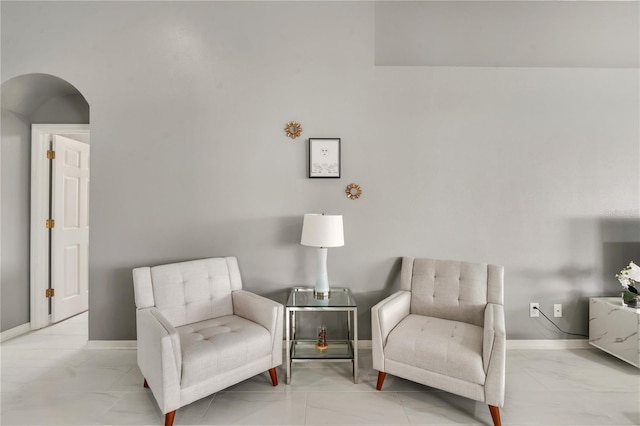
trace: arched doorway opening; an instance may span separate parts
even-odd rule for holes
[[[49,191],[54,166],[46,158],[49,143],[57,133],[89,145],[89,105],[78,89],[68,82],[58,77],[46,74],[27,74],[9,79],[1,85],[2,134],[1,171],[2,190],[0,194],[2,205],[0,234],[2,242],[0,256],[2,265],[1,330],[3,339],[45,326],[57,320],[54,315],[55,307],[51,298],[47,298],[46,289],[56,285],[50,279],[55,255],[50,251],[54,230],[47,229],[42,217],[50,218],[49,206],[52,202]],[[70,159],[58,158],[62,162],[80,160],[69,155]],[[66,297],[72,289],[68,289],[57,296]],[[37,159],[45,145],[44,159]],[[82,267],[70,263],[69,267],[78,269]],[[69,218],[76,219],[72,213]]]

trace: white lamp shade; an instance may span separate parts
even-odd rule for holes
[[[344,245],[343,222],[342,215],[306,214],[304,216],[301,240],[301,245],[316,247],[338,247]]]

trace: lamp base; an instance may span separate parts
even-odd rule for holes
[[[317,299],[328,299],[330,296],[330,290],[327,272],[327,247],[319,247],[317,250],[317,272],[318,274],[314,289],[314,297]]]
[[[328,291],[318,291],[314,289],[314,298],[319,300],[328,299],[330,298],[330,290]]]

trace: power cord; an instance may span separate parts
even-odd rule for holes
[[[558,326],[548,317],[541,311],[538,307],[534,306],[533,309],[538,310],[543,316],[545,318],[552,324],[561,332],[565,334],[584,337],[589,337],[588,335],[572,333],[568,332],[563,330]]]

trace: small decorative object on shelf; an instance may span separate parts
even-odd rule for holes
[[[362,190],[360,186],[354,183],[350,183],[347,187],[345,191],[347,195],[347,197],[353,200],[357,199],[361,196],[362,192]]]
[[[316,344],[316,348],[322,351],[328,348],[326,325],[322,325],[318,327],[318,340]]]
[[[300,124],[300,123],[293,121],[287,123],[286,127],[284,129],[287,136],[293,139],[298,138],[301,134],[302,128]]]
[[[640,307],[640,295],[636,286],[636,284],[640,283],[640,267],[633,262],[630,262],[628,266],[624,267],[616,276],[624,288],[622,294],[623,303],[630,307]]]

